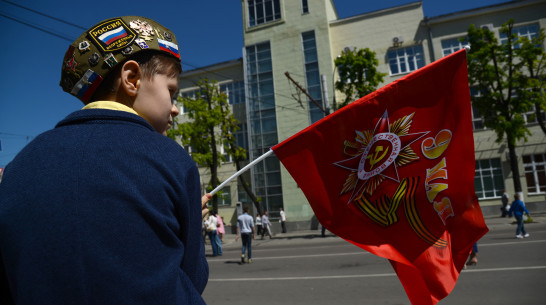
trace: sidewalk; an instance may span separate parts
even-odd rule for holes
[[[326,239],[333,238],[339,238],[328,231],[326,231],[324,239],[321,236],[321,229],[316,230],[302,230],[284,233],[273,233],[273,238],[271,239],[266,235],[262,241],[261,236],[256,236],[252,243],[253,247],[256,247],[272,243],[284,243],[294,241],[300,242],[304,240],[312,242],[319,242]],[[499,216],[489,216],[484,217],[486,224],[491,232],[503,226],[511,226],[515,225],[515,218],[508,218],[510,217],[503,218]],[[235,241],[236,234],[226,234],[223,238],[223,248],[226,249],[241,248],[241,240]],[[530,215],[534,223],[546,223],[546,212],[537,213],[539,212]],[[206,250],[210,250],[210,242],[207,237],[205,246]]]

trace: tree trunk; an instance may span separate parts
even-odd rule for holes
[[[535,103],[535,107],[536,111],[537,120],[544,134],[546,134],[546,128],[545,123],[543,117],[543,113],[541,107],[542,106],[538,103]]]
[[[507,134],[508,145],[509,151],[510,165],[513,177],[513,182],[515,193],[520,193],[522,192],[522,188],[519,173],[519,169],[517,157],[516,152],[516,147],[513,143],[512,145],[511,137]]]

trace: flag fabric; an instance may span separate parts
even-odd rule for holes
[[[435,304],[451,292],[474,243],[488,231],[474,189],[475,159],[465,50],[461,50],[424,67],[356,101],[328,116],[272,148],[277,156],[305,194],[318,220],[331,232],[367,251],[390,260],[412,304],[426,305]]]

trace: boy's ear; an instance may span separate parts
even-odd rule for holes
[[[137,95],[138,89],[140,85],[141,71],[139,64],[136,61],[130,60],[125,62],[121,68],[121,82],[120,86],[127,95],[133,97]]]

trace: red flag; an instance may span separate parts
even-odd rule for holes
[[[273,147],[274,152],[304,192],[318,219],[328,230],[367,251],[390,260],[412,304],[435,304],[452,290],[474,243],[488,231],[474,191],[475,164],[470,101],[465,50],[462,50],[437,61],[356,101]]]

